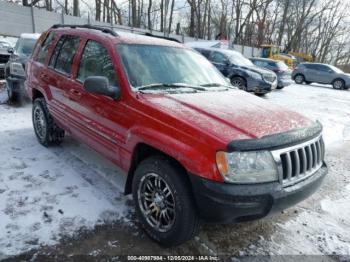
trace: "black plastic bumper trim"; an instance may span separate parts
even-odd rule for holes
[[[261,138],[255,139],[250,139],[236,140],[229,143],[227,147],[227,152],[242,151],[267,150],[272,150],[296,145],[305,142],[314,138],[321,134],[322,130],[322,126],[320,122],[316,121],[314,125],[306,128],[294,129],[286,132],[265,136]]]
[[[221,223],[235,223],[258,219],[272,214],[290,207],[305,199],[314,193],[320,186],[328,171],[325,163],[317,172],[310,177],[292,186],[284,187],[278,182],[266,183],[260,184],[242,185],[223,183],[211,181],[192,174],[189,174],[196,203],[197,209],[201,218],[206,222]]]

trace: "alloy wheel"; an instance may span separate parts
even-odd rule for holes
[[[175,221],[175,199],[172,190],[164,179],[158,175],[154,173],[149,173],[142,177],[138,188],[137,195],[140,209],[148,224],[156,230],[160,232],[165,232],[169,231],[172,227]]]
[[[333,85],[335,89],[342,89],[343,87],[343,82],[340,80],[336,80]]]
[[[34,124],[35,130],[40,139],[44,139],[46,135],[46,121],[44,113],[42,109],[43,108],[37,107],[34,110]]]

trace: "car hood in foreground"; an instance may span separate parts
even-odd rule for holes
[[[264,99],[255,96],[242,91],[233,90],[231,91],[205,92],[201,93],[169,94],[142,94],[146,101],[159,110],[174,118],[171,124],[176,128],[185,128],[184,121],[186,125],[201,131],[202,129],[203,135],[209,135],[218,139],[225,143],[234,140],[239,139],[260,138],[265,136],[288,131],[294,129],[307,127],[315,123],[304,116],[272,104]]]

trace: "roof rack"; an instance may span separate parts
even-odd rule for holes
[[[69,27],[74,29],[75,28],[82,28],[98,30],[103,32],[106,33],[110,34],[114,36],[118,36],[118,34],[114,31],[108,28],[106,28],[98,26],[88,25],[90,24],[81,25],[63,24],[56,24],[52,26],[52,28],[56,28]]]
[[[153,33],[148,33],[148,32],[143,35],[147,36],[152,37],[165,39],[166,40],[173,41],[178,43],[182,43],[182,42],[175,38],[162,36],[151,34]]]

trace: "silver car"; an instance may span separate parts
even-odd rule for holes
[[[316,63],[301,63],[296,67],[292,73],[292,78],[297,84],[301,84],[305,82],[306,84],[310,84],[313,82],[323,84],[331,84],[334,89],[349,89],[350,85],[350,74],[345,73],[340,69],[334,66],[326,64]]]

